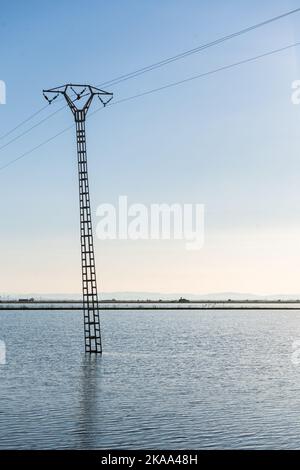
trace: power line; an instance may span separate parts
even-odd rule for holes
[[[16,141],[20,138],[29,133],[30,131],[39,126],[58,113],[62,110],[66,108],[66,105],[65,105],[60,108],[56,110],[46,117],[28,129],[22,133],[12,139],[2,146],[0,147],[0,151],[8,146],[12,143]],[[78,99],[77,97],[73,102],[77,101]],[[47,105],[46,105],[47,107],[49,106]]]
[[[300,45],[300,41],[287,46],[270,51],[253,57],[249,58],[227,65],[212,70],[201,74],[195,75],[179,81],[174,82],[152,89],[148,90],[144,92],[120,99],[114,102],[109,103],[107,106],[108,107],[119,104],[164,90],[173,87],[198,79],[203,78],[227,70],[234,68],[247,63],[253,62],[268,56],[274,55]],[[35,151],[69,130],[74,127],[73,125],[64,129],[58,133],[29,150],[13,160],[4,165],[0,167],[0,171],[4,169]],[[90,113],[89,118],[97,113],[103,109],[103,106]]]
[[[48,105],[45,105],[37,111],[28,117],[23,121],[10,130],[4,134],[0,136],[0,140],[4,139],[16,130],[31,120],[36,116],[42,112],[42,111],[48,107]]]
[[[100,84],[99,87],[106,85],[115,85],[128,80],[139,76],[148,72],[164,66],[181,59],[227,41],[236,37],[247,33],[251,31],[267,25],[294,14],[300,12],[300,7],[289,11],[256,24],[220,38],[208,43],[206,43],[197,47],[183,52],[147,66],[126,74],[120,76]],[[48,104],[31,115],[23,121],[0,137],[0,141],[5,138],[31,120],[48,107]],[[39,125],[51,118],[57,112],[54,112],[38,123],[37,125],[33,126],[25,132],[13,139],[2,147],[0,147],[0,150],[17,140]],[[67,106],[65,106],[56,111],[59,112]]]
[[[46,117],[40,121],[12,139],[10,140],[5,144],[0,147],[0,151],[2,150],[14,142],[18,140],[22,137],[30,132],[30,131],[39,126],[45,122],[53,116],[60,112],[60,111],[66,107],[67,106],[64,106],[56,110]],[[47,107],[49,106],[47,105],[46,105]]]
[[[36,150],[37,150],[45,145],[51,141],[55,139],[61,135],[74,127],[74,125],[64,128],[64,129],[58,133],[54,135],[48,139],[42,142],[36,146],[25,152],[18,157],[4,165],[0,167],[0,171],[6,168],[16,162],[24,158]]]
[[[114,85],[138,76],[158,68],[196,53],[198,53],[206,49],[220,44],[236,37],[247,33],[251,31],[267,25],[294,14],[300,12],[300,7],[277,16],[238,31],[197,47],[183,52],[174,56],[168,58],[132,72],[121,76],[109,81],[106,81],[98,86]]]
[[[211,75],[251,62],[258,60],[262,58],[276,54],[300,45],[300,42],[297,42],[290,45],[271,51],[261,54],[257,56],[239,61],[232,64],[226,65],[210,71],[200,74],[178,81],[167,84],[141,93],[133,96],[127,97],[111,103],[107,106],[111,106],[144,96],[160,91],[182,84]],[[101,108],[94,111],[91,115],[99,111]]]

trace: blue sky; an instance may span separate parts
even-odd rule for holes
[[[291,104],[291,82],[300,78],[299,47],[274,56],[177,87],[108,108],[98,113],[88,121],[88,148],[93,210],[102,202],[116,203],[119,195],[127,195],[130,202],[204,203],[206,208],[204,248],[198,252],[187,252],[182,242],[120,241],[96,241],[98,277],[101,291],[209,292],[232,291],[286,294],[300,291],[300,246],[299,186],[300,156],[299,107]],[[3,1],[0,25],[1,79],[7,84],[7,104],[0,107],[1,135],[44,105],[41,90],[68,82],[85,82],[95,85],[298,7],[295,1],[205,1],[153,0],[145,2],[130,0],[40,2]],[[78,235],[78,206],[75,143],[75,134],[71,130],[0,173],[1,200],[0,292],[80,292],[80,259]],[[107,89],[113,92],[116,100],[299,41],[300,13],[160,69]],[[1,164],[5,164],[72,123],[72,117],[67,108],[0,152]],[[54,104],[12,137],[34,124],[59,106]],[[8,138],[0,141],[0,147],[7,142]]]

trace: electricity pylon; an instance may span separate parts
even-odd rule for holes
[[[85,122],[87,113],[94,97],[97,95],[104,106],[112,99],[113,94],[88,85],[78,85],[68,84],[63,86],[42,91],[49,104],[61,94],[65,98],[74,116],[76,125],[77,149],[79,185],[80,227],[81,251],[82,281],[84,324],[85,346],[85,352],[102,354],[102,347],[96,273],[93,237],[89,189],[87,159],[86,144]],[[78,107],[75,103],[83,99],[87,97],[82,106]],[[54,97],[46,96],[54,94]]]

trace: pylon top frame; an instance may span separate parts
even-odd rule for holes
[[[76,112],[80,112],[86,114],[95,95],[99,98],[104,107],[111,101],[113,97],[113,93],[108,92],[96,87],[90,85],[80,84],[67,84],[65,85],[49,89],[43,90],[43,95],[50,105],[59,95],[63,95],[67,102],[74,115],[76,115]],[[83,106],[81,107],[76,106],[75,102],[79,101],[86,96],[87,98]],[[54,98],[49,98],[47,94],[54,94]]]

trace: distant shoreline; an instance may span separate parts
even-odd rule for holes
[[[99,300],[99,310],[210,310],[300,310],[300,300],[250,300],[200,300],[202,301],[184,299],[176,300],[159,300],[155,301],[151,300]],[[83,310],[83,305],[81,300],[42,300],[20,299],[18,300],[0,300],[0,310],[79,310]]]

